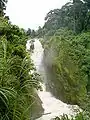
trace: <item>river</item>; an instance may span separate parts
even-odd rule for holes
[[[31,56],[31,60],[32,59],[37,71],[41,76],[41,78],[43,82],[41,83],[40,83],[42,87],[42,91],[38,90],[37,93],[38,91],[38,96],[39,96],[42,102],[42,106],[44,110],[44,112],[42,116],[39,118],[35,120],[51,120],[51,119],[61,115],[66,114],[69,116],[71,115],[75,115],[76,113],[75,109],[79,109],[80,108],[76,105],[71,105],[64,103],[60,100],[55,98],[49,90],[47,91],[46,87],[48,86],[46,86],[47,82],[47,71],[45,69],[45,65],[43,63],[44,49],[43,49],[41,44],[39,40],[37,39],[35,39],[34,46],[34,50]],[[29,40],[27,43],[27,49],[29,49]]]

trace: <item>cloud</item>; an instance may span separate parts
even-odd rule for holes
[[[65,4],[68,0],[8,0],[7,8],[6,12],[8,16],[9,14],[11,22],[14,24],[19,25],[19,26],[24,28],[27,29],[27,28],[36,29],[39,27],[37,26],[42,26],[44,23],[44,19],[46,15],[51,9],[60,8],[61,8],[61,6]]]

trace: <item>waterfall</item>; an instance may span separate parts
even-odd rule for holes
[[[42,87],[42,91],[38,90],[38,95],[40,98],[42,102],[42,106],[44,109],[44,114],[39,118],[36,120],[51,120],[51,119],[56,117],[57,116],[64,115],[62,114],[67,114],[69,116],[74,115],[77,113],[73,110],[78,109],[80,108],[76,105],[71,105],[64,103],[58,99],[57,99],[53,96],[51,92],[46,90],[46,82],[47,76],[44,65],[42,59],[43,61],[43,55],[44,51],[40,42],[37,38],[36,40],[35,38],[34,47],[35,48],[31,56],[31,60],[32,59],[37,71],[41,76],[43,83],[40,83]]]

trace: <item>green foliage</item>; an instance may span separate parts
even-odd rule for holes
[[[53,31],[55,34],[56,30],[60,29],[64,27],[64,28],[66,27],[70,30],[74,31],[75,34],[81,33],[81,32],[86,30],[90,30],[90,2],[87,0],[81,1],[83,0],[71,0],[71,1],[67,3],[63,6],[62,7],[61,9],[55,9],[48,12],[45,18],[45,23],[43,27],[38,29],[39,34],[40,33],[39,37],[41,35],[43,36],[49,34],[47,33],[52,34]]]
[[[3,16],[4,14],[4,10],[6,10],[6,6],[7,0],[0,0],[0,16]]]
[[[23,29],[20,29],[18,26],[12,25],[4,18],[1,17],[0,20],[0,120],[26,120],[30,119],[30,110],[36,98],[35,99],[34,92],[34,88],[38,89],[39,88],[39,84],[37,80],[37,75],[33,73],[32,75],[30,72],[31,70],[35,70],[35,69],[31,61],[30,56],[26,51],[25,49],[26,45],[27,36]]]
[[[49,41],[44,41],[45,55],[45,59],[50,59],[51,61],[48,60],[46,64],[51,66],[56,80],[54,81],[58,84],[57,89],[58,92],[61,100],[62,100],[65,102],[73,103],[74,104],[78,104],[82,106],[84,103],[85,98],[86,100],[87,92],[89,93],[90,87],[90,79],[89,81],[90,75],[89,65],[90,59],[89,60],[90,56],[90,44],[89,46],[90,38],[90,32],[79,34],[81,35],[74,35],[72,31],[69,31],[65,29],[60,29],[62,30],[59,30],[51,37]],[[55,86],[55,83],[54,84]]]
[[[90,0],[71,0],[71,1],[67,3],[60,9],[56,9],[52,10],[46,15],[45,19],[45,23],[43,27],[38,30],[41,36],[43,37],[42,41],[41,41],[43,45],[45,57],[44,55],[44,61],[48,68],[49,69],[51,70],[52,74],[52,81],[54,90],[53,94],[57,96],[63,101],[67,103],[76,104],[77,104],[86,111],[86,113],[90,112]],[[90,116],[90,115],[85,114],[81,113],[74,118],[74,120],[89,120]],[[61,119],[57,116],[56,120],[69,120],[69,119],[66,114]]]
[[[53,120],[90,120],[90,119],[87,115],[86,113],[80,113],[78,114],[74,117],[68,117],[68,115],[65,115],[65,114],[59,117],[54,118]]]

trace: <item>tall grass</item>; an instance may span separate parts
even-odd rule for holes
[[[38,88],[39,83],[37,82],[37,78],[35,74],[33,73],[32,75],[29,71],[34,69],[33,65],[30,59],[30,55],[29,58],[27,54],[25,51],[25,46],[23,45],[18,44],[18,47],[14,44],[7,40],[6,36],[0,36],[0,120],[30,120],[30,110],[32,106],[34,103],[35,98],[33,92],[34,94],[34,88]]]

